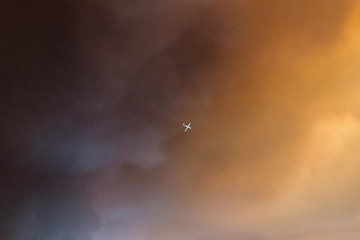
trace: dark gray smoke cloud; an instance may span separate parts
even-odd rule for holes
[[[263,240],[265,236],[245,220],[248,203],[262,200],[278,191],[278,185],[294,165],[292,161],[283,165],[273,155],[272,172],[266,164],[277,148],[282,149],[304,129],[304,119],[296,114],[306,108],[301,95],[294,86],[307,87],[301,84],[264,77],[272,69],[284,69],[283,63],[302,52],[322,51],[336,41],[353,1],[277,1],[255,0],[240,1],[174,0],[122,0],[31,1],[15,0],[2,4],[0,11],[0,149],[1,158],[0,179],[0,240],[88,240],[93,238],[105,240],[226,239]],[[272,61],[278,46],[291,49],[299,47],[300,51],[284,56],[285,60]],[[184,121],[192,121],[195,127],[189,139],[179,126]]]
[[[101,222],[91,204],[92,200],[91,189],[101,171],[110,166],[128,162],[149,169],[167,158],[163,144],[174,132],[168,130],[178,125],[183,109],[191,104],[190,100],[199,85],[194,75],[209,65],[212,43],[207,27],[209,19],[206,15],[207,2],[157,1],[47,1],[30,1],[10,1],[2,5],[0,12],[1,53],[0,60],[0,76],[2,84],[0,91],[1,174],[0,221],[0,239],[22,240],[26,239],[49,240],[71,239],[78,240],[87,240],[99,229]]]

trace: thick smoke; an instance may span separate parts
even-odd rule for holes
[[[5,3],[1,9],[1,80],[1,151],[2,157],[1,180],[1,239],[88,239],[102,224],[92,206],[92,186],[107,168],[127,163],[146,168],[152,168],[167,158],[163,142],[176,133],[178,125],[183,119],[178,118],[190,104],[198,104],[191,101],[199,86],[196,75],[203,69],[210,66],[213,59],[208,48],[213,45],[207,23],[207,8],[211,6],[207,2],[154,1],[150,3],[143,1],[32,1],[14,1]]]
[[[18,1],[5,2],[0,11],[0,62],[1,156],[0,239],[11,240],[35,239],[40,240],[132,239],[136,240],[167,239],[211,240],[218,239],[263,240],[311,236],[312,232],[292,235],[291,231],[298,222],[326,217],[331,207],[338,207],[343,212],[344,202],[352,206],[344,212],[355,209],[354,202],[342,200],[331,202],[312,215],[307,212],[317,208],[319,203],[310,199],[313,192],[321,200],[334,196],[325,191],[318,191],[328,178],[324,175],[311,190],[307,191],[307,167],[322,167],[309,160],[328,159],[316,151],[325,147],[316,139],[340,124],[356,130],[357,126],[353,111],[357,103],[350,96],[336,106],[351,114],[322,122],[319,108],[324,107],[330,115],[336,112],[328,102],[332,95],[339,100],[354,84],[348,80],[346,87],[338,88],[337,77],[325,82],[323,72],[312,69],[312,64],[319,67],[339,66],[336,61],[328,60],[343,39],[344,27],[353,8],[353,1],[287,1],[283,0],[207,1],[203,0],[135,1],[94,0],[90,1]],[[194,127],[190,135],[182,135],[181,124],[192,120]],[[351,138],[344,129],[340,128],[338,136],[345,141]],[[358,175],[346,168],[354,177],[340,179],[345,186]],[[350,145],[340,149],[357,154]],[[334,146],[330,136],[327,143],[329,148]],[[349,197],[352,188],[345,189]]]

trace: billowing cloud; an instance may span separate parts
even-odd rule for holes
[[[287,1],[283,0],[205,1],[107,1],[8,2],[0,11],[1,78],[5,80],[0,92],[2,160],[0,214],[2,239],[132,239],[136,240],[167,239],[209,240],[216,239],[264,240],[281,239],[315,240],[320,239],[355,239],[358,235],[360,210],[357,204],[360,198],[359,187],[358,139],[360,135],[358,85],[359,39],[359,5],[354,1]],[[191,121],[193,129],[185,135],[180,124]]]

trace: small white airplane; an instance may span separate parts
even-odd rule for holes
[[[186,125],[184,122],[183,125],[185,127],[185,131],[183,132],[185,132],[189,129],[191,129],[190,124],[191,126],[191,121],[190,123]]]

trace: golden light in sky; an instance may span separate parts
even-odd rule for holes
[[[230,15],[223,24],[236,20],[254,20],[244,25],[238,33],[227,33],[228,29],[224,30],[227,37],[219,37],[220,43],[225,45],[213,70],[205,77],[217,79],[209,82],[217,86],[209,101],[204,103],[205,110],[189,109],[191,116],[195,116],[191,139],[179,140],[183,146],[172,151],[175,161],[164,167],[164,179],[171,179],[169,186],[178,195],[167,213],[166,227],[159,223],[159,229],[153,231],[154,239],[286,239],[310,240],[331,239],[356,239],[360,237],[360,208],[358,203],[360,199],[360,121],[360,67],[360,28],[359,21],[360,5],[354,2],[323,1],[319,3],[278,1],[269,3],[263,1],[253,2],[240,2],[240,12],[245,14],[244,18]],[[234,14],[238,9],[225,10]],[[231,2],[228,7],[238,4]]]
[[[0,240],[73,240],[360,240],[360,2],[355,0],[149,0],[124,1],[106,0],[46,1],[10,1],[0,9],[0,77],[4,82],[0,88],[0,151],[2,162],[0,173]],[[191,123],[191,130],[184,133],[182,122]]]

